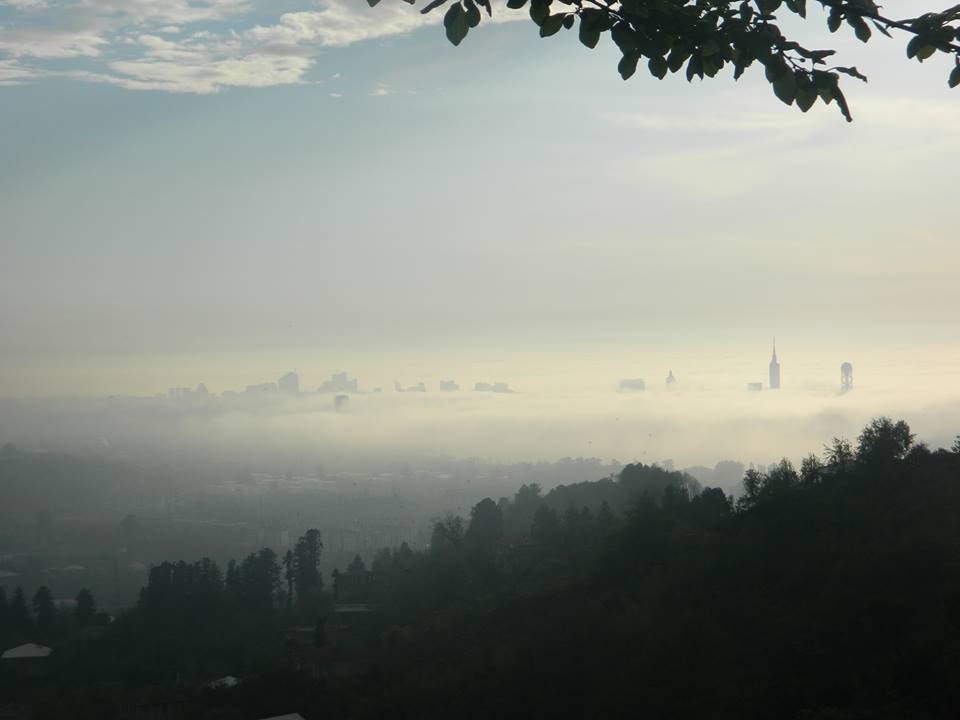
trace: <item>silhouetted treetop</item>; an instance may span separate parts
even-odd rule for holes
[[[539,36],[546,37],[577,27],[581,43],[590,48],[596,47],[602,35],[609,35],[622,54],[617,69],[625,81],[635,73],[640,62],[644,60],[651,75],[658,78],[683,70],[687,79],[714,77],[722,70],[730,67],[736,80],[755,62],[760,63],[776,97],[806,113],[819,99],[828,105],[834,100],[847,121],[853,120],[839,84],[840,74],[866,81],[859,69],[829,62],[836,50],[809,48],[784,34],[777,23],[793,15],[806,19],[808,0],[560,0],[506,0],[509,9],[529,8],[530,19],[539,27]],[[960,83],[960,5],[905,18],[888,18],[874,0],[817,0],[831,34],[845,26],[863,43],[870,41],[874,30],[890,38],[895,32],[907,38],[906,56],[921,62],[937,53],[952,55],[956,62],[947,80],[951,88]],[[457,46],[482,19],[481,7],[492,17],[491,0],[430,0],[423,5],[423,14],[446,6],[443,22],[447,38]],[[367,0],[372,7],[382,0]]]

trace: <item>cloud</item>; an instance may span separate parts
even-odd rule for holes
[[[302,83],[305,72],[311,67],[313,61],[306,58],[259,54],[237,58],[211,60],[200,57],[192,61],[181,59],[175,61],[147,59],[114,62],[109,65],[110,73],[84,73],[74,75],[79,79],[110,84],[133,90],[147,90],[180,93],[211,94],[230,87],[265,87]]]
[[[297,46],[306,44],[324,47],[343,47],[362,41],[404,34],[424,26],[439,23],[442,18],[442,13],[430,13],[425,16],[412,7],[403,3],[384,4],[375,8],[366,7],[355,1],[349,2],[342,0],[320,0],[320,10],[292,12],[281,15],[277,24],[266,26],[258,25],[248,31],[248,37],[267,46]]]
[[[207,94],[228,87],[262,87],[303,82],[320,50],[407,34],[417,29],[442,22],[442,11],[421,15],[418,8],[397,0],[372,8],[359,0],[301,0],[305,7],[278,14],[272,22],[262,18],[271,16],[272,3],[263,0],[11,0],[0,0],[0,5],[12,8],[12,21],[0,27],[0,61],[21,60],[18,66],[4,66],[2,83],[23,82],[42,75],[58,75],[132,89]],[[501,1],[495,9],[494,22],[504,22],[524,15],[506,9]],[[45,66],[45,61],[86,60],[87,65],[68,68]],[[371,95],[381,96],[387,92],[378,88]]]
[[[0,52],[15,57],[24,57],[44,59],[57,59],[81,57],[95,57],[101,55],[101,48],[109,42],[96,32],[86,31],[68,31],[44,28],[28,28],[12,30],[0,30]]]
[[[34,69],[22,66],[16,60],[7,60],[5,61],[0,61],[0,86],[5,85],[21,84],[37,77],[42,73]]]

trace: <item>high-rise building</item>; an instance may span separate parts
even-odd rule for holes
[[[769,366],[769,382],[768,387],[771,389],[780,389],[780,364],[777,359],[775,341],[774,339],[772,357]]]
[[[676,383],[676,379],[671,369],[665,381],[666,386],[668,389],[673,387]]]

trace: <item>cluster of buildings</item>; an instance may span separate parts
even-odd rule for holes
[[[299,376],[295,370],[285,374],[275,382],[247,385],[242,393],[225,391],[222,397],[268,395],[295,396],[306,394],[301,390]],[[349,395],[366,392],[360,389],[358,379],[349,377],[348,372],[338,372],[320,384],[315,392],[319,394],[334,394],[334,410],[345,411],[349,406]],[[185,388],[169,388],[167,395],[168,399],[179,402],[202,401],[212,397],[202,382],[195,389]],[[781,365],[777,356],[775,340],[768,368],[767,389],[774,390],[781,388]],[[476,382],[472,391],[506,394],[515,393],[506,382]],[[853,368],[851,362],[843,362],[840,369],[840,392],[849,392],[853,386]],[[619,381],[619,392],[641,392],[646,390],[646,384],[643,378],[626,378]],[[401,393],[428,393],[427,385],[422,381],[406,387],[399,382],[394,382],[394,391]],[[454,380],[440,380],[438,386],[439,392],[458,392],[462,387]],[[668,390],[676,388],[678,381],[671,369],[663,382]],[[747,391],[756,392],[764,390],[764,382],[750,382],[746,386]],[[383,388],[376,387],[368,392],[381,393]]]
[[[781,388],[781,366],[777,357],[775,340],[774,339],[771,358],[768,368],[768,389],[773,390]],[[840,371],[841,380],[840,385],[841,392],[847,392],[853,389],[853,367],[850,362],[846,361],[841,364]],[[752,382],[747,384],[747,391],[763,391],[763,386],[762,382]]]
[[[276,381],[247,385],[242,392],[224,391],[221,397],[225,399],[255,396],[298,396],[312,393],[301,390],[299,374],[295,371],[290,371]],[[334,409],[341,411],[348,408],[350,395],[368,392],[381,393],[383,388],[375,387],[368,391],[360,389],[358,379],[349,377],[347,372],[333,373],[330,378],[322,382],[313,394],[334,394]],[[213,397],[202,382],[194,389],[183,387],[171,388],[167,391],[166,398],[179,403],[204,401]],[[479,392],[488,392],[506,394],[515,393],[506,382],[476,382],[472,390]],[[394,383],[394,392],[427,393],[429,388],[423,381],[405,387],[399,382]],[[454,380],[441,380],[438,387],[440,392],[458,392],[462,387]]]
[[[768,368],[768,381],[767,388],[771,390],[781,389],[781,365],[777,356],[775,340],[774,339],[771,357]],[[851,362],[843,362],[840,368],[841,379],[840,392],[849,392],[853,386],[853,368]],[[646,390],[645,381],[641,378],[625,378],[620,381],[618,388],[620,392],[641,392]],[[671,369],[665,380],[665,385],[668,390],[675,388],[677,384],[677,379]],[[763,382],[749,382],[746,386],[747,391],[758,392],[764,389]]]

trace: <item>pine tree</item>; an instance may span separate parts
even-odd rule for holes
[[[21,587],[17,587],[12,596],[9,608],[9,625],[13,630],[22,631],[29,631],[32,627],[32,620],[26,604],[24,593]]]
[[[37,631],[43,636],[48,636],[54,631],[57,619],[57,610],[49,589],[45,586],[41,586],[35,594],[32,601],[32,605],[36,618]]]
[[[85,627],[92,624],[97,611],[95,599],[88,589],[84,588],[79,591],[76,597],[76,605],[73,615],[73,621],[76,628]]]

